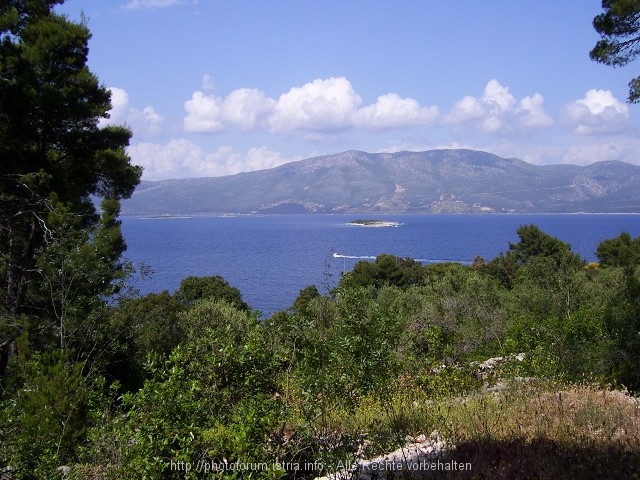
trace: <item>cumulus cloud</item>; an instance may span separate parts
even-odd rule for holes
[[[375,129],[384,129],[432,123],[438,116],[439,112],[437,107],[421,107],[419,103],[415,100],[410,98],[403,98],[394,93],[389,93],[378,97],[376,103],[362,108],[357,111],[355,115],[355,124],[366,128]]]
[[[216,132],[228,129],[250,130],[260,126],[275,104],[274,100],[267,97],[260,90],[252,89],[237,89],[224,98],[213,95],[207,95],[199,90],[193,94],[191,99],[185,102],[185,107],[184,129],[190,132]]]
[[[132,163],[143,167],[143,180],[153,180],[194,176],[206,176],[206,171],[198,175],[183,175],[184,171],[194,168],[201,163],[204,156],[202,149],[196,144],[186,139],[173,139],[164,145],[152,143],[139,143],[129,147],[128,152],[132,160]]]
[[[523,98],[519,101],[510,93],[508,88],[502,86],[497,80],[493,79],[487,83],[481,97],[465,96],[455,104],[451,110],[443,119],[444,123],[459,125],[470,125],[478,128],[487,133],[496,134],[500,133],[517,132],[523,133],[531,129],[544,128],[553,125],[553,120],[544,110],[543,106],[544,98],[538,93]]]
[[[354,90],[347,78],[341,78],[317,79],[300,87],[294,87],[288,92],[280,96],[270,118],[271,129],[276,132],[285,132],[298,130],[307,131],[328,131],[344,129],[352,126],[352,117],[362,103],[362,100]]]
[[[278,152],[262,147],[251,148],[245,153],[236,152],[232,147],[227,146],[221,147],[212,152],[206,152],[199,145],[188,139],[181,138],[172,140],[165,144],[149,143],[140,143],[129,147],[129,153],[134,164],[143,166],[143,180],[155,180],[173,178],[185,178],[230,175],[241,172],[272,168],[292,161],[301,159],[301,157],[287,158]]]
[[[164,121],[164,117],[155,111],[152,106],[147,106],[141,110],[131,107],[128,93],[123,89],[115,87],[110,87],[112,108],[109,112],[109,118],[101,120],[100,125],[126,124],[131,127],[134,133],[142,135],[149,134],[155,134],[161,131]]]
[[[202,91],[198,91],[193,94],[191,99],[186,102],[184,107],[186,114],[184,121],[184,129],[190,132],[215,132],[223,130],[224,126],[222,118],[222,107],[223,101],[217,97],[205,95]]]
[[[544,100],[541,94],[537,93],[531,97],[527,96],[520,100],[519,106],[516,112],[516,116],[519,124],[520,125],[526,128],[543,128],[551,126],[553,123],[553,119],[544,111],[543,104]]]
[[[185,4],[193,4],[197,3],[197,0],[131,0],[121,8],[131,11],[134,10],[139,10],[148,9],[153,10],[171,7],[173,6]]]
[[[629,111],[628,106],[614,97],[611,91],[591,89],[586,94],[584,98],[575,101],[565,109],[565,120],[573,129],[576,134],[587,135],[622,132],[627,126],[629,119]]]
[[[190,132],[219,132],[225,130],[266,130],[272,133],[295,133],[305,136],[323,136],[354,128],[362,128],[371,130],[388,129],[431,123],[438,117],[437,107],[423,107],[414,99],[401,97],[393,92],[378,97],[376,103],[366,106],[349,81],[343,77],[333,77],[328,79],[317,79],[302,86],[292,88],[275,99],[266,96],[262,91],[254,89],[236,89],[224,98],[197,90],[185,104],[184,129]]]
[[[115,87],[109,88],[111,95],[111,101],[112,107],[109,113],[109,120],[112,122],[118,122],[123,120],[126,116],[129,110],[129,96],[127,92],[123,89]]]

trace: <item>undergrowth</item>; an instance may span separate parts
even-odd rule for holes
[[[384,398],[366,398],[352,411],[332,411],[326,420],[328,429],[362,439],[359,452],[369,458],[397,448],[423,434],[437,430],[451,447],[438,458],[442,465],[471,463],[471,471],[423,471],[410,478],[441,479],[563,479],[640,478],[640,405],[638,399],[619,391],[603,389],[589,385],[568,385],[554,382],[529,380],[512,382],[500,391],[478,393],[456,398],[431,399],[417,390],[409,390]]]

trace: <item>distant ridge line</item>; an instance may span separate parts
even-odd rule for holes
[[[320,156],[285,164],[274,168],[221,177],[205,177],[142,182],[131,198],[122,202],[122,215],[260,214],[333,213],[395,213],[418,214],[463,213],[640,213],[640,166],[617,161],[600,162],[585,166],[563,164],[547,165],[534,165],[515,158],[504,158],[486,152],[462,149],[417,152],[369,153],[353,150],[337,154]]]

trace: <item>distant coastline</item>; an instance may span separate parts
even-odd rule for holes
[[[402,224],[398,222],[391,221],[373,220],[362,220],[358,219],[360,220],[355,220],[348,222],[348,225],[351,225],[365,227],[397,227]]]

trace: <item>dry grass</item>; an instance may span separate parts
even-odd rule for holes
[[[547,479],[606,478],[640,478],[640,406],[637,400],[620,392],[597,389],[589,386],[566,388],[557,385],[523,384],[494,395],[485,395],[470,399],[459,406],[449,405],[450,430],[449,434],[457,449],[450,456],[460,462],[470,462],[474,468],[471,472],[435,475],[430,478],[487,478],[498,479],[531,478]]]
[[[471,464],[471,471],[423,471],[418,478],[431,479],[606,479],[640,479],[640,404],[638,399],[617,391],[604,390],[589,386],[569,386],[545,382],[516,382],[499,392],[478,394],[460,399],[430,401],[418,393],[409,392],[392,399],[369,400],[350,415],[332,418],[332,427],[357,433],[368,431],[373,455],[395,443],[401,442],[407,434],[416,435],[437,430],[455,447],[440,458],[441,463]]]

